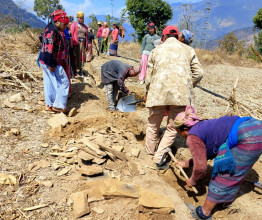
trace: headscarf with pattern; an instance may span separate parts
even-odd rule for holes
[[[197,123],[199,122],[200,118],[197,117],[195,113],[195,110],[193,106],[187,106],[184,112],[179,113],[176,117],[174,121],[175,127],[178,128],[184,125],[188,127],[192,127],[193,126]]]

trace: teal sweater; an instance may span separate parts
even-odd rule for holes
[[[159,36],[156,34],[152,35],[148,34],[146,34],[143,39],[142,45],[141,47],[140,54],[142,54],[144,50],[148,51],[152,51],[155,48],[154,43],[155,40],[159,39]]]

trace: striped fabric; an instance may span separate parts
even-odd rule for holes
[[[245,177],[262,153],[262,122],[256,119],[253,118],[241,123],[238,130],[238,145],[230,150],[234,158],[236,163],[236,167],[235,174],[231,175],[228,173],[222,174],[218,174],[215,179],[211,180],[208,191],[207,199],[214,203],[228,203],[233,201],[236,197],[242,183]]]

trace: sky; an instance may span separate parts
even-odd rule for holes
[[[83,11],[86,15],[87,16],[94,13],[96,15],[104,15],[108,14],[112,15],[113,12],[113,17],[119,17],[123,8],[125,8],[125,4],[126,0],[114,0],[114,8],[112,12],[112,1],[113,0],[60,0],[60,4],[62,4],[67,14],[75,16],[76,12],[79,11]],[[26,8],[28,11],[33,12],[33,10],[34,0],[14,0],[14,2],[23,2],[24,8]],[[173,3],[180,2],[187,3],[191,2],[192,3],[202,1],[200,0],[165,0],[169,3]]]

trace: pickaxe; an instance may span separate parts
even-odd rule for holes
[[[162,165],[165,159],[167,154],[169,154],[172,159],[176,164],[177,162],[177,160],[174,156],[170,148],[167,148],[162,157],[159,163],[159,165]],[[184,171],[182,167],[181,166],[177,164],[176,166],[177,166],[182,173],[185,178],[188,179],[189,179],[187,175]],[[197,189],[193,186],[192,188],[195,193],[198,194],[198,193]]]

